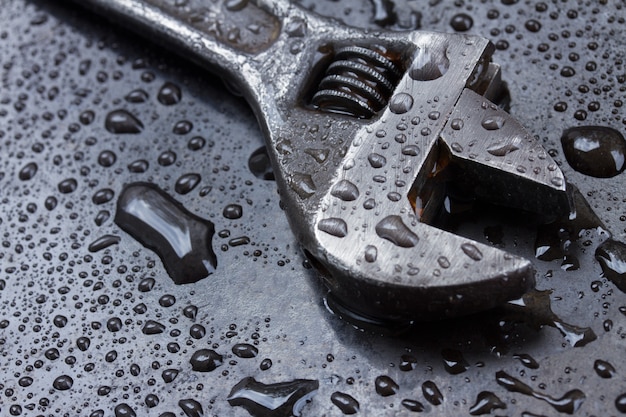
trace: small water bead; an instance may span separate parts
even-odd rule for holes
[[[272,363],[271,359],[267,358],[266,358],[262,360],[259,366],[259,368],[261,371],[265,371],[270,369],[272,367]]]
[[[460,130],[463,128],[464,124],[463,120],[458,118],[456,118],[451,120],[451,124],[450,125],[453,130]]]
[[[489,130],[496,130],[500,129],[504,126],[505,122],[505,118],[501,116],[495,115],[493,116],[488,116],[484,118],[481,122],[481,125],[484,129]]]
[[[192,137],[189,141],[187,146],[189,150],[196,151],[201,149],[205,146],[206,142],[205,138],[198,136]]]
[[[460,351],[453,349],[443,349],[441,353],[444,363],[444,367],[448,373],[452,375],[456,375],[464,372],[469,369],[469,365],[465,359]]]
[[[268,149],[264,146],[259,148],[253,152],[248,160],[248,167],[254,176],[261,179],[265,180],[269,180],[273,181],[275,179],[274,175],[267,150]]]
[[[165,166],[169,166],[175,163],[177,158],[177,157],[176,153],[170,150],[166,151],[165,151],[159,155],[157,160],[158,164],[165,167]]]
[[[615,375],[616,371],[614,367],[608,362],[603,360],[598,359],[594,363],[594,369],[599,376],[606,379],[611,378]]]
[[[107,329],[111,332],[117,332],[121,330],[123,325],[122,326],[122,321],[121,319],[117,317],[113,317],[113,318],[108,319],[106,325]]]
[[[414,100],[412,96],[406,93],[398,93],[392,97],[390,101],[389,106],[390,111],[396,114],[403,114],[409,111],[413,106]]]
[[[61,391],[69,390],[73,385],[73,380],[70,376],[66,375],[62,375],[58,377],[53,381],[53,387],[58,390]]]
[[[529,19],[529,20],[525,22],[525,28],[530,32],[531,32],[535,33],[540,31],[542,26],[540,22],[534,19]]]
[[[183,310],[183,315],[188,318],[193,320],[194,318],[195,320],[198,310],[197,306],[193,305],[187,305]]]
[[[67,178],[69,179],[62,180],[58,185],[58,190],[63,194],[67,194],[71,193],[75,191],[78,185],[76,179],[72,178]]]
[[[223,361],[223,356],[211,349],[201,349],[194,352],[189,362],[191,363],[193,371],[204,372],[210,372],[214,370],[218,367],[222,365]]]
[[[156,321],[152,320],[147,320],[144,324],[142,328],[142,333],[146,335],[151,335],[160,334],[164,332],[166,327],[162,324]]]
[[[376,153],[372,153],[368,155],[368,160],[370,164],[373,168],[381,168],[385,166],[386,162],[386,158],[382,155]]]
[[[149,162],[145,160],[141,159],[131,162],[127,167],[130,173],[144,173],[149,167]]]
[[[464,32],[469,30],[473,27],[474,21],[473,23],[473,18],[469,15],[465,13],[459,13],[454,15],[450,21],[450,25],[455,31],[460,32]]]
[[[337,218],[328,218],[326,219],[321,219],[318,223],[318,229],[333,236],[343,238],[348,234],[348,228],[347,224],[343,219]]]
[[[470,409],[470,415],[479,415],[490,414],[493,410],[498,409],[506,409],[506,404],[498,397],[492,392],[486,391],[481,391],[477,396],[477,398],[474,404]]]
[[[230,219],[232,220],[241,218],[243,215],[243,210],[241,205],[235,204],[229,204],[224,208],[223,213],[222,213],[225,218]]]
[[[175,369],[167,369],[163,371],[161,375],[164,382],[166,383],[170,383],[175,380],[179,373],[179,370]]]
[[[626,141],[621,133],[614,129],[602,126],[582,126],[565,130],[561,138],[564,154],[569,164],[576,170],[584,174],[601,178],[607,178],[615,176],[623,172],[626,167]]]
[[[114,196],[114,194],[113,190],[106,188],[108,189],[102,189],[97,191],[92,197],[92,201],[94,204],[99,205],[106,203],[112,200]]]
[[[401,402],[402,406],[403,406],[410,411],[415,412],[421,412],[425,410],[424,405],[420,402],[416,400],[408,399],[403,399]]]
[[[405,225],[400,216],[395,215],[391,215],[386,217],[375,226],[375,230],[378,236],[391,242],[398,246],[406,248],[416,246],[419,240],[418,236],[414,233]]]
[[[172,105],[176,104],[181,101],[182,94],[181,90],[179,86],[175,84],[170,82],[166,82],[160,89],[157,95],[157,99],[161,104],[166,105]]]
[[[175,184],[175,192],[182,195],[188,194],[190,192],[200,183],[201,179],[200,174],[194,173],[187,173],[189,174],[184,174],[180,177],[178,179]]]
[[[79,115],[79,120],[81,124],[85,125],[89,125],[93,122],[95,118],[95,114],[94,112],[90,110],[86,110]]]
[[[170,294],[166,294],[159,298],[159,304],[163,307],[169,307],[173,306],[176,302],[176,297]]]
[[[235,344],[232,348],[232,351],[235,356],[242,358],[255,358],[258,354],[258,350],[255,346],[248,344],[244,343]]]
[[[623,393],[617,397],[615,401],[615,405],[616,409],[622,413],[626,413],[626,393]]]
[[[364,257],[367,262],[372,263],[376,261],[378,252],[376,247],[372,245],[368,245],[365,249],[365,253]]]
[[[135,89],[129,93],[124,97],[127,102],[132,103],[143,103],[147,101],[149,97],[148,93],[144,90],[140,89]]]
[[[516,354],[512,356],[517,359],[525,366],[530,369],[538,369],[539,367],[539,363],[533,358],[530,355],[526,354]]]
[[[351,182],[347,180],[341,180],[335,184],[331,191],[331,195],[335,197],[339,198],[344,201],[353,201],[357,199],[359,195],[359,191],[357,187]]]
[[[348,394],[340,392],[334,392],[331,396],[331,402],[336,406],[346,415],[350,415],[355,414],[359,411],[360,405],[358,401],[354,398]]]
[[[441,392],[437,386],[433,381],[427,380],[422,385],[422,392],[425,399],[433,405],[440,405],[443,401],[443,396]]]
[[[201,403],[196,400],[192,399],[182,399],[177,403],[187,417],[200,417],[204,416],[204,411]]]
[[[141,132],[144,127],[141,121],[125,109],[119,109],[110,112],[107,114],[105,122],[105,127],[110,133],[119,134],[136,134]]]
[[[172,132],[175,134],[180,135],[184,135],[189,133],[193,129],[193,125],[191,121],[184,120],[177,122],[174,126]]]
[[[18,178],[23,181],[26,181],[32,179],[36,174],[38,170],[38,166],[35,162],[31,162],[27,164],[19,171],[18,176]]]
[[[117,157],[115,153],[114,152],[109,150],[105,150],[100,153],[98,157],[98,163],[103,167],[109,167],[113,165],[116,161]]]
[[[394,395],[399,391],[399,386],[391,377],[383,375],[384,376],[378,376],[375,380],[375,389],[378,394],[384,397]]]

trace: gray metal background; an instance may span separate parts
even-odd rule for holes
[[[480,391],[493,391],[507,406],[494,415],[558,415],[545,401],[505,390],[495,379],[501,369],[541,392],[557,397],[577,388],[587,396],[576,416],[619,415],[615,399],[626,391],[624,294],[603,277],[593,254],[602,237],[590,230],[570,248],[580,261],[579,270],[563,271],[560,261],[536,261],[538,289],[551,289],[552,310],[565,322],[592,329],[598,339],[580,347],[553,327],[536,328],[532,320],[513,320],[501,311],[444,323],[417,325],[407,334],[395,337],[359,330],[328,312],[323,301],[325,293],[314,271],[307,268],[280,208],[274,182],[256,178],[247,167],[248,158],[264,142],[246,103],[230,94],[217,78],[146,41],[70,4],[5,0],[0,10],[0,52],[2,83],[0,90],[0,409],[1,415],[88,415],[99,408],[111,416],[118,404],[127,403],[139,415],[158,415],[167,411],[183,416],[180,399],[197,399],[206,415],[249,416],[242,407],[231,407],[226,400],[232,387],[247,375],[267,384],[301,378],[319,380],[319,390],[302,412],[306,416],[337,416],[343,414],[330,400],[331,393],[341,391],[360,401],[360,415],[413,415],[400,404],[406,398],[423,402],[426,415],[468,415]],[[474,19],[470,32],[491,38],[500,47],[493,58],[500,63],[512,97],[512,113],[542,140],[618,241],[626,238],[624,174],[608,179],[595,179],[573,171],[563,157],[559,138],[566,127],[601,124],[625,132],[626,117],[617,100],[624,100],[624,57],[626,5],[622,2],[547,2],[544,12],[539,1],[497,1],[397,1],[389,27],[399,29],[420,23],[423,30],[453,31],[449,20],[461,11]],[[153,181],[196,215],[214,222],[216,231],[230,231],[212,239],[218,262],[217,273],[198,283],[178,286],[168,277],[157,255],[128,236],[113,221],[115,202],[126,182]],[[507,250],[533,259],[536,225],[505,215],[464,221],[454,230],[486,243],[484,228],[502,229],[502,246]],[[304,6],[360,27],[378,28],[372,3],[352,1],[309,1]],[[141,134],[113,135],[103,125],[108,112],[121,108],[128,109],[144,123]],[[188,359],[201,348],[211,348],[224,356],[224,364],[208,374],[193,371]],[[460,350],[469,368],[456,376],[445,370],[441,349]],[[165,81],[181,86],[182,98],[178,104],[164,107],[156,98]],[[176,194],[174,184],[184,173],[200,173],[201,183],[187,195]],[[384,398],[375,392],[375,378],[388,375],[399,384],[398,394]],[[230,350],[235,343],[256,343],[260,354],[254,359],[237,358]],[[441,405],[431,405],[420,388],[428,380],[435,382],[445,397]],[[88,250],[91,242],[107,234],[121,237],[120,243],[93,254]],[[597,359],[608,361],[617,369],[612,378],[601,378],[593,369]],[[221,214],[227,204],[241,204],[244,216],[230,221]],[[141,332],[147,320],[162,322],[166,331],[154,336]],[[129,103],[123,98],[138,87],[149,94],[144,103]],[[92,195],[108,187],[116,195],[111,201],[95,205]],[[108,168],[98,164],[98,157],[105,149],[116,153],[116,162]],[[145,158],[150,168],[144,173],[130,173],[127,164]],[[39,167],[31,180],[20,180],[20,170],[32,161]],[[68,178],[77,180],[74,192],[60,194],[57,184]],[[54,389],[54,380],[66,374],[74,381],[68,390]],[[162,167],[157,160],[165,150],[176,153],[176,163]],[[402,371],[399,366],[405,353],[417,358],[414,370]],[[196,135],[207,139],[204,148],[192,152],[186,144]],[[175,124],[186,119],[194,126],[188,134],[173,134]],[[515,357],[530,354],[540,365],[532,370]],[[161,374],[167,368],[181,371],[173,382],[165,383]],[[199,310],[194,320],[184,317],[183,308],[193,303]],[[150,292],[139,291],[140,283],[148,277],[156,281]],[[148,394],[158,395],[159,404],[149,410],[144,401]],[[240,246],[228,245],[231,239],[246,235],[251,242]],[[99,227],[94,220],[103,209],[112,216]],[[177,301],[168,308],[158,302],[165,295],[173,295]],[[90,338],[89,346],[83,351],[76,344],[80,336]],[[122,328],[112,332],[106,324],[119,317]],[[258,367],[263,359],[270,358],[273,366],[264,372]],[[55,347],[61,356],[49,360],[44,352]],[[529,31],[528,19],[541,23],[540,31]],[[45,208],[48,196],[57,198],[56,208]],[[560,75],[565,65],[575,69],[572,77]],[[118,359],[107,363],[105,355],[115,349]],[[557,101],[568,104],[565,112],[553,110]],[[194,324],[202,325],[207,333],[198,338]],[[586,120],[575,119],[576,110],[586,110]],[[181,347],[176,353],[167,349],[172,341]],[[103,385],[111,389],[105,396],[97,394]],[[591,101],[599,104],[597,112],[588,110]],[[132,310],[143,302],[145,314]]]

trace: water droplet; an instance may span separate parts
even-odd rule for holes
[[[296,172],[291,176],[291,180],[289,182],[290,187],[293,189],[300,198],[305,199],[315,194],[316,188],[312,178],[309,174]]]
[[[204,413],[202,406],[199,402],[193,399],[181,399],[178,403],[179,406],[183,411],[187,417],[203,417]]]
[[[393,113],[398,114],[403,114],[407,112],[412,108],[414,101],[413,97],[406,93],[398,93],[392,97],[389,104],[389,108]]]
[[[205,146],[206,142],[204,138],[199,136],[195,136],[189,140],[187,146],[189,150],[196,151],[201,149]]]
[[[315,394],[319,387],[319,381],[299,379],[287,382],[283,382],[271,384],[265,384],[258,382],[253,377],[246,377],[233,387],[227,399],[231,406],[240,406],[247,410],[253,417],[273,417],[300,416],[303,408],[311,399]]]
[[[197,306],[193,305],[187,305],[183,310],[183,315],[188,318],[192,320],[196,318],[198,310]]]
[[[509,141],[499,141],[487,147],[487,151],[492,155],[500,157],[506,156],[506,155],[519,149],[517,145]]]
[[[345,415],[349,415],[356,414],[359,410],[360,406],[357,400],[348,394],[340,392],[334,392],[331,396],[331,402],[341,410]]]
[[[112,235],[104,235],[91,243],[88,248],[89,252],[97,252],[118,243],[122,239],[118,236]]]
[[[118,109],[110,112],[107,114],[105,122],[105,128],[110,132],[116,134],[133,134],[140,133],[144,127],[140,120],[138,119],[126,110],[122,109]]]
[[[412,156],[418,156],[420,152],[420,151],[419,147],[415,145],[408,145],[403,147],[401,151],[403,155]]]
[[[460,351],[453,349],[443,349],[441,352],[444,362],[444,367],[448,373],[454,375],[462,373],[466,371],[469,367],[469,365],[465,359]]]
[[[98,157],[98,163],[103,167],[109,167],[113,165],[116,161],[116,157],[117,158],[115,153],[109,150],[105,150],[100,153]]]
[[[501,116],[497,115],[493,115],[491,116],[487,116],[482,120],[481,125],[484,129],[492,131],[492,130],[496,130],[500,129],[504,126],[505,122],[505,118]]]
[[[225,5],[226,9],[230,11],[239,11],[246,7],[248,3],[248,0],[226,0]]]
[[[565,130],[561,138],[564,154],[570,166],[583,174],[601,178],[613,177],[623,172],[626,166],[626,141],[621,133],[609,127],[597,126],[582,126]]]
[[[348,232],[347,224],[343,219],[337,218],[326,218],[328,219],[323,219],[318,222],[318,229],[331,235],[342,238],[346,236]]]
[[[321,163],[319,164],[324,163],[327,159],[329,155],[329,149],[318,149],[308,148],[304,150],[304,152],[312,157],[316,162]]]
[[[271,368],[272,367],[272,363],[271,359],[267,358],[266,358],[262,360],[259,366],[259,367],[261,371],[265,371]]]
[[[136,173],[142,173],[148,170],[149,165],[148,161],[141,159],[133,162],[129,164],[127,168],[128,168],[129,172]]]
[[[386,158],[382,155],[376,153],[372,153],[368,155],[368,160],[370,164],[373,168],[382,168],[387,163]]]
[[[73,380],[70,376],[66,375],[62,375],[58,377],[53,381],[53,387],[57,390],[62,391],[69,390],[73,385]]]
[[[530,355],[526,354],[516,354],[512,356],[517,359],[525,366],[530,369],[538,369],[539,367],[539,363],[533,358]]]
[[[372,245],[368,245],[365,249],[365,259],[367,262],[372,263],[376,261],[377,257],[377,249],[376,247]]]
[[[255,358],[258,354],[258,350],[255,346],[245,343],[236,344],[232,347],[232,351],[237,357],[244,358]]]
[[[63,194],[67,194],[71,193],[75,191],[77,187],[77,182],[74,178],[70,178],[62,181],[58,184],[58,190]]]
[[[604,275],[619,288],[622,292],[626,292],[626,244],[612,239],[608,239],[598,247],[595,253],[595,257],[599,262]]]
[[[616,371],[614,367],[608,362],[603,360],[598,359],[594,363],[594,369],[599,376],[603,378],[609,378],[613,377]]]
[[[463,128],[464,124],[463,120],[458,118],[454,118],[456,119],[451,120],[451,125],[450,125],[453,130],[460,130]]]
[[[135,412],[129,405],[125,403],[122,403],[115,406],[114,411],[115,417],[136,417],[136,413]]]
[[[398,246],[406,248],[416,246],[419,240],[418,236],[409,229],[403,222],[401,217],[396,215],[391,215],[386,217],[377,224],[375,228],[377,235],[382,238],[388,240]]]
[[[273,180],[275,179],[274,175],[267,150],[265,146],[263,146],[254,151],[251,155],[248,161],[248,166],[251,172],[258,178],[266,180]]]
[[[204,372],[210,372],[214,370],[218,367],[222,365],[223,361],[223,356],[211,349],[200,349],[193,354],[190,360],[190,365],[191,363],[193,371]]]
[[[443,401],[443,396],[441,392],[437,386],[433,381],[427,380],[422,385],[422,392],[425,399],[433,405],[440,405]]]
[[[177,85],[170,82],[166,82],[161,88],[158,93],[157,98],[160,103],[164,105],[172,105],[176,104],[181,101],[182,94],[180,89]]]
[[[476,402],[470,409],[470,415],[479,415],[490,414],[493,410],[498,409],[506,409],[506,404],[502,401],[492,392],[486,391],[481,391],[477,396]]]
[[[445,47],[434,50],[432,50],[425,46],[418,48],[416,56],[413,61],[409,70],[409,74],[412,79],[419,81],[427,81],[434,80],[443,76],[447,71],[450,65],[449,59],[446,55],[446,51]]]
[[[347,180],[341,180],[335,184],[331,191],[331,195],[335,197],[339,198],[344,201],[353,201],[357,199],[359,195],[358,187],[351,182]]]
[[[175,186],[175,191],[179,194],[183,195],[190,192],[199,184],[201,180],[201,176],[196,173],[189,173],[183,175],[176,181]]]
[[[626,393],[623,393],[617,397],[615,401],[615,405],[616,409],[622,413],[626,413]]]
[[[166,167],[164,166],[169,166],[175,163],[177,158],[177,157],[176,153],[170,150],[168,150],[160,154],[157,160],[159,164],[160,165]]]
[[[190,133],[193,128],[193,123],[187,120],[181,120],[176,123],[173,128],[172,132],[175,134],[180,135],[184,135]]]
[[[130,93],[125,96],[125,100],[130,103],[143,103],[148,100],[149,96],[147,92],[141,89],[137,89],[130,92]]]
[[[558,411],[563,413],[572,414],[576,412],[584,402],[586,398],[585,394],[581,391],[576,389],[569,391],[560,398],[554,398],[545,394],[535,391],[531,387],[527,385],[503,371],[498,371],[496,374],[496,380],[499,385],[511,392],[517,392],[526,395],[532,396],[538,399],[545,401]]]
[[[25,181],[32,179],[36,174],[38,170],[38,166],[35,162],[31,162],[27,164],[19,171],[19,172],[18,176],[20,180]]]
[[[156,321],[152,320],[147,320],[142,328],[142,333],[147,335],[151,335],[163,333],[165,330],[165,326],[162,324]]]
[[[481,252],[474,244],[469,243],[465,243],[461,245],[461,247],[462,251],[470,258],[475,261],[479,261],[481,260],[483,256]]]
[[[102,189],[100,190],[99,190],[94,194],[92,198],[92,202],[97,205],[100,205],[108,202],[112,200],[114,196],[114,194],[113,190],[109,189]]]
[[[450,24],[453,29],[458,32],[463,32],[467,31],[471,29],[474,23],[472,17],[467,14],[463,13],[458,13],[451,18]]]
[[[365,200],[363,204],[363,206],[366,210],[370,210],[376,207],[376,203],[374,199],[372,198],[368,198],[370,199]]]
[[[391,377],[383,375],[384,376],[378,376],[375,380],[375,389],[378,394],[384,397],[388,396],[395,395],[399,389],[399,386]]]
[[[424,405],[420,402],[416,400],[408,399],[403,399],[401,403],[404,407],[410,411],[415,412],[420,412],[424,411]]]
[[[195,282],[206,277],[212,273],[217,265],[217,260],[212,248],[211,242],[214,234],[214,225],[209,221],[201,218],[189,212],[185,208],[156,186],[146,183],[132,183],[124,188],[118,200],[115,223],[141,243],[158,254],[162,261],[170,277],[178,284]]]
[[[223,216],[228,219],[238,219],[242,217],[243,213],[242,206],[241,206],[237,204],[229,204],[224,208],[223,212]]]
[[[164,382],[167,383],[171,383],[178,376],[179,372],[179,370],[175,369],[167,369],[163,371],[161,375]]]

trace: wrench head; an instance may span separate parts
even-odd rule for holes
[[[301,169],[287,174],[284,178],[294,199],[285,196],[288,216],[305,249],[323,273],[324,281],[336,300],[362,315],[391,319],[428,320],[459,316],[490,308],[519,297],[534,285],[534,269],[530,261],[490,246],[439,229],[429,224],[446,195],[433,178],[448,164],[461,173],[459,185],[481,198],[498,204],[550,215],[568,213],[570,208],[565,179],[556,164],[538,142],[512,117],[489,100],[499,93],[499,68],[489,62],[493,46],[486,38],[417,32],[412,35],[410,47],[397,54],[402,71],[388,95],[381,100],[358,85],[355,92],[336,77],[366,78],[360,64],[368,61],[360,52],[355,60],[359,65],[331,63],[314,97],[315,111],[333,111],[331,123],[340,124],[350,117],[361,118],[352,130],[344,129],[348,137],[340,155],[324,167],[325,176],[314,170]],[[283,175],[297,148],[309,149],[312,145],[290,133],[289,157],[278,155]],[[387,64],[370,61],[373,66],[384,72]],[[285,142],[278,139],[279,154]],[[346,60],[344,51],[336,60]]]

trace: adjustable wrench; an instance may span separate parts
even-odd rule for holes
[[[567,214],[571,208],[564,175],[540,144],[513,118],[492,102],[502,90],[499,67],[490,61],[494,46],[483,37],[444,33],[365,31],[317,16],[282,0],[83,0],[83,4],[124,23],[143,34],[157,38],[182,55],[207,67],[238,87],[254,111],[264,135],[284,207],[294,233],[323,276],[326,285],[340,302],[362,315],[398,319],[428,320],[473,313],[519,297],[535,284],[532,262],[504,251],[430,226],[428,222],[444,197],[433,178],[450,163],[464,173],[464,182],[476,195],[492,202],[547,214]]]

